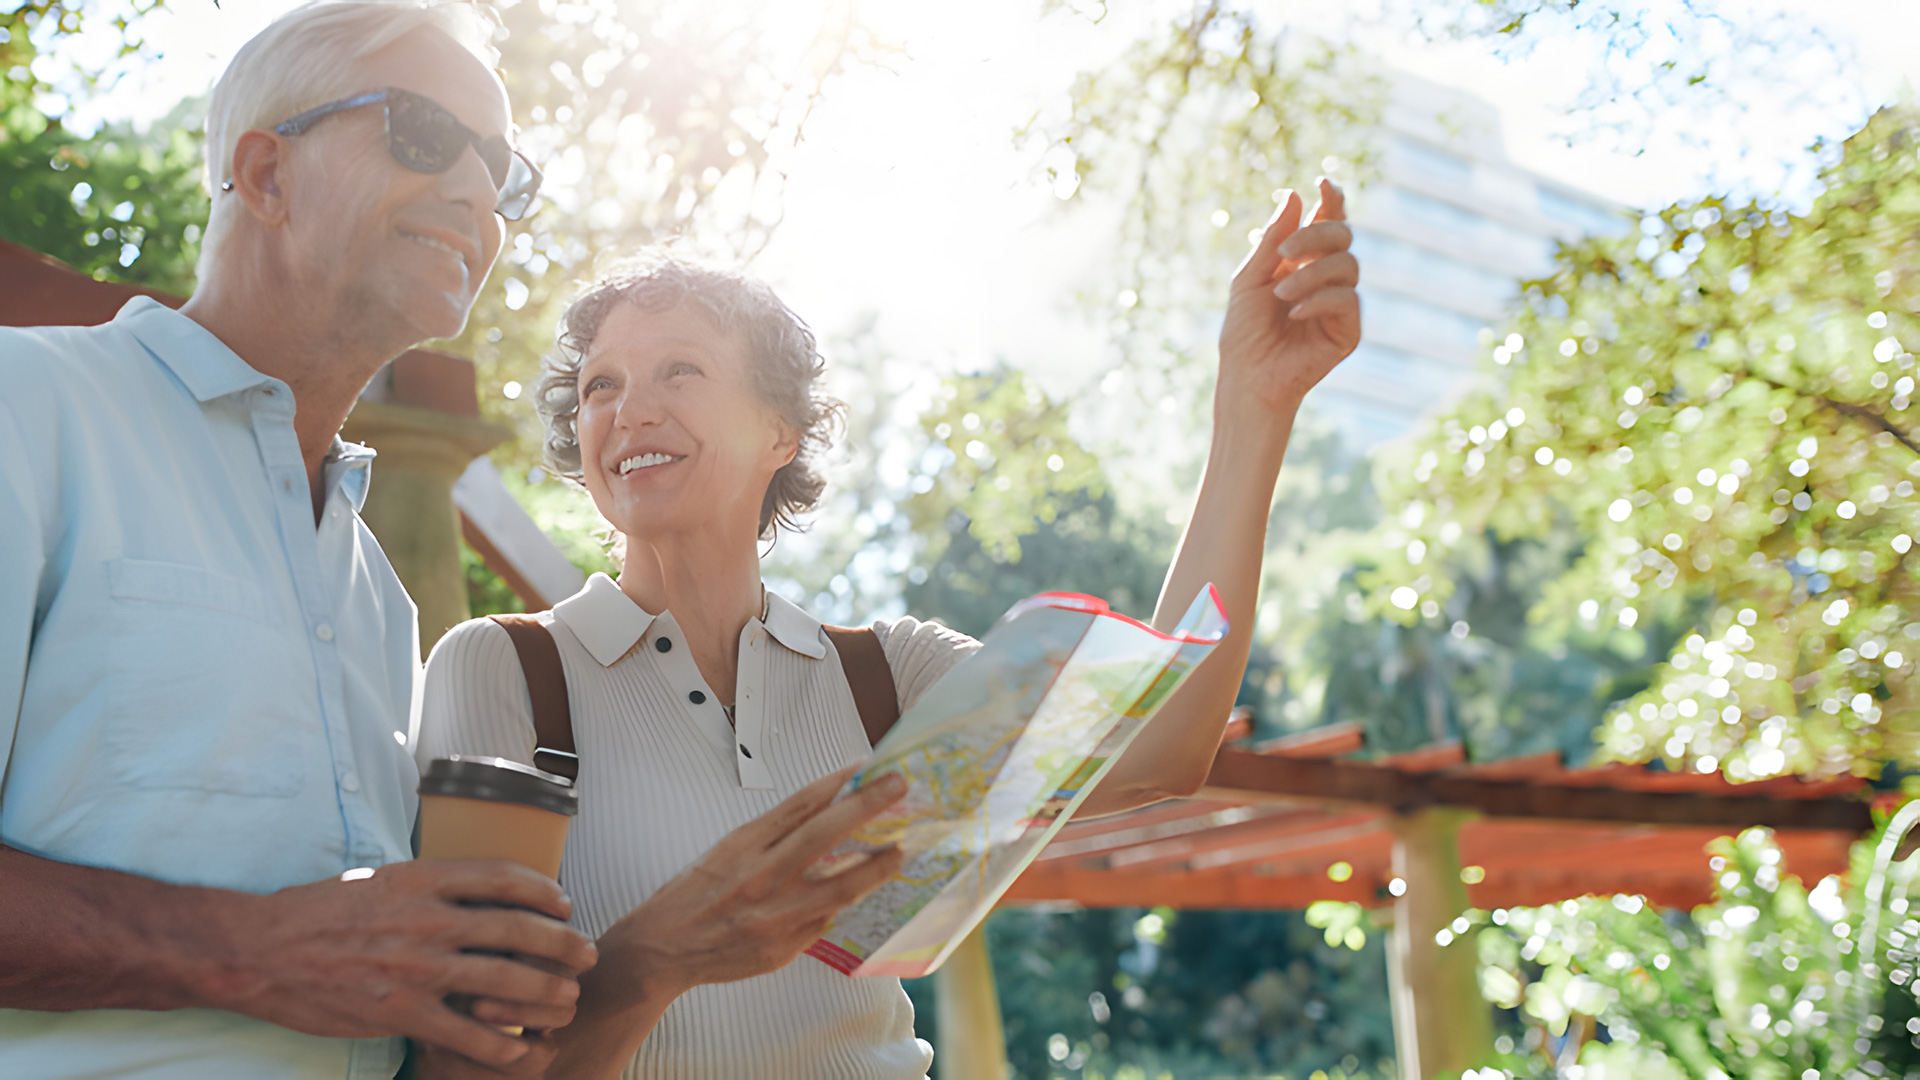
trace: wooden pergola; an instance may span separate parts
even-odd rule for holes
[[[1565,769],[1556,753],[1472,765],[1457,742],[1372,761],[1342,758],[1362,749],[1359,728],[1341,724],[1247,749],[1222,748],[1205,787],[1195,798],[1168,802],[1123,815],[1068,825],[1006,896],[1006,901],[1071,901],[1089,906],[1159,905],[1193,908],[1300,908],[1320,899],[1355,901],[1371,907],[1390,905],[1395,821],[1421,811],[1445,809],[1462,815],[1458,845],[1468,903],[1480,908],[1543,904],[1592,893],[1635,893],[1663,906],[1688,908],[1708,901],[1712,889],[1702,845],[1715,837],[1757,824],[1774,828],[1795,872],[1814,878],[1844,871],[1849,844],[1871,825],[1864,782],[1854,777],[1810,784],[1791,777],[1736,786],[1715,775],[1656,772],[1632,765]],[[1327,875],[1336,862],[1352,868],[1341,882]]]
[[[1710,900],[1712,877],[1704,847],[1712,839],[1753,826],[1774,828],[1789,869],[1809,881],[1846,871],[1850,844],[1872,826],[1866,782],[1853,777],[1812,783],[1790,778],[1735,785],[1718,776],[1674,773],[1621,765],[1567,769],[1557,753],[1474,764],[1454,742],[1408,754],[1364,759],[1361,731],[1349,723],[1250,746],[1231,742],[1218,752],[1206,785],[1194,798],[1170,801],[1113,817],[1069,823],[1001,900],[1003,904],[1062,902],[1085,906],[1167,906],[1177,908],[1298,909],[1320,900],[1353,901],[1376,909],[1391,926],[1388,954],[1397,1053],[1405,1080],[1417,1080],[1466,1068],[1491,1042],[1490,1013],[1478,990],[1473,950],[1439,944],[1464,909],[1546,904],[1589,894],[1637,894],[1658,905],[1687,909]],[[941,974],[941,1030],[966,1030],[967,1037],[946,1040],[943,1078],[1001,1077],[1004,1055],[981,943],[967,965]]]

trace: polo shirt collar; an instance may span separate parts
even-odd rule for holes
[[[608,574],[595,572],[581,591],[554,606],[555,617],[570,629],[602,667],[610,667],[629,652],[646,634],[656,617],[624,594]]]
[[[567,626],[602,667],[611,667],[643,640],[658,617],[644,609],[624,593],[613,579],[602,572],[591,575],[584,589],[554,606],[555,617]],[[813,659],[822,659],[826,653],[819,621],[770,589],[767,595],[767,617],[763,622],[770,636],[788,650]]]
[[[775,640],[793,652],[816,660],[825,657],[826,647],[822,639],[822,625],[817,619],[775,592],[767,590],[767,614],[765,625],[768,632]]]
[[[176,376],[201,403],[265,384],[279,384],[277,380],[253,368],[201,324],[145,295],[128,300],[113,321],[137,340]]]

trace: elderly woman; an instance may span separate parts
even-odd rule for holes
[[[735,1078],[764,1076],[917,1080],[927,1074],[933,1050],[914,1036],[911,1005],[895,978],[849,978],[800,952],[820,926],[780,920],[781,887],[723,882],[728,855],[755,849],[823,805],[842,771],[871,749],[841,657],[817,619],[761,584],[759,546],[814,506],[824,485],[814,467],[837,408],[817,387],[823,367],[810,332],[763,284],[655,253],[590,286],[569,309],[537,396],[554,468],[582,483],[625,544],[619,581],[600,575],[542,619],[559,647],[578,745],[580,806],[561,870],[579,928],[597,938],[600,961],[585,977],[576,1021],[554,1034],[560,1051],[549,1076]],[[1089,796],[1081,813],[1104,814],[1195,791],[1204,779],[1242,678],[1254,615],[1267,515],[1295,413],[1304,394],[1358,344],[1357,274],[1339,191],[1323,179],[1313,221],[1302,227],[1303,201],[1290,193],[1233,280],[1222,336],[1210,454],[1193,513],[1152,622],[1168,630],[1203,584],[1216,584],[1234,629]],[[507,631],[484,619],[452,630],[429,658],[420,755],[488,754],[531,763],[536,743],[529,692]],[[900,709],[908,707],[978,643],[938,625],[905,618],[873,624]],[[785,825],[755,819],[798,791],[775,815]]]

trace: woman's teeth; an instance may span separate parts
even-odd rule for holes
[[[620,475],[625,475],[634,470],[668,463],[674,459],[669,455],[662,453],[649,453],[628,458],[620,463],[618,469]]]
[[[405,237],[420,244],[460,257],[460,252],[450,245],[437,239],[416,234],[403,232]]]

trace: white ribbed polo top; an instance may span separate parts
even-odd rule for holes
[[[580,811],[569,832],[560,878],[575,905],[573,925],[596,938],[733,829],[753,819],[813,780],[866,757],[870,750],[838,656],[815,618],[770,591],[765,618],[750,621],[741,633],[734,726],[701,676],[672,613],[648,614],[603,574],[595,574],[583,590],[540,618],[554,633],[567,679],[579,766]],[[913,1033],[913,1010],[897,978],[850,978],[805,955],[777,972],[744,981],[696,987],[672,1004],[623,1075],[668,1080],[740,1080],[753,1077],[922,1080],[931,1064],[932,1048]],[[529,694],[508,634],[485,618],[455,626],[436,646],[427,664],[418,761],[456,754],[492,755],[531,764],[535,745]],[[906,618],[875,623],[904,710],[979,642],[937,624]]]

